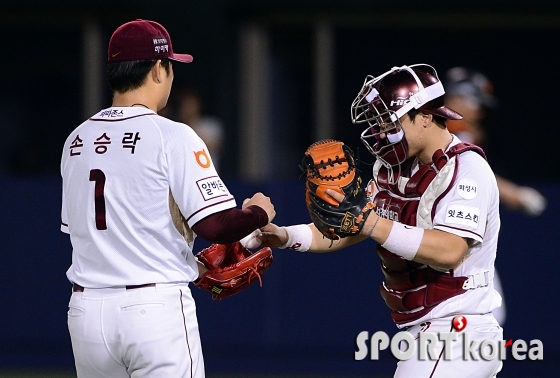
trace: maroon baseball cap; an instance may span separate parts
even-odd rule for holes
[[[111,37],[108,49],[108,62],[112,63],[117,62],[143,60],[163,59],[167,58],[179,62],[189,63],[193,61],[193,57],[188,54],[178,54],[173,52],[171,40],[168,32],[162,25],[154,21],[139,19],[126,23],[118,27]]]

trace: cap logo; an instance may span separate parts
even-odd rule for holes
[[[160,38],[153,38],[154,50],[157,53],[168,53],[169,51],[168,42],[166,38],[162,37]]]
[[[107,58],[109,63],[143,60],[166,59],[171,59],[178,62],[190,63],[194,58],[188,54],[174,54],[172,41],[166,29],[160,24],[154,21],[138,19],[137,20],[126,23],[117,28],[112,35],[109,42]]]

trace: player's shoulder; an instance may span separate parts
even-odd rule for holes
[[[153,118],[154,123],[156,123],[164,139],[171,142],[184,142],[186,138],[186,140],[192,141],[196,141],[200,139],[196,133],[191,127],[186,124],[172,120],[168,118],[159,115],[155,115]]]
[[[170,130],[181,131],[187,133],[194,133],[193,129],[189,126],[183,123],[175,121],[160,115],[155,114],[152,118],[155,123],[159,126]]]
[[[459,174],[481,175],[482,177],[487,176],[494,176],[491,168],[487,161],[483,151],[479,147],[475,146],[463,145],[461,140],[454,134],[450,149],[451,148],[459,148],[456,157],[458,164],[458,168]]]
[[[206,148],[204,143],[198,134],[189,126],[183,123],[172,120],[162,116],[157,115],[153,117],[154,124],[156,124],[160,134],[162,145],[165,150],[184,149],[201,150]]]
[[[478,152],[474,150],[469,150],[460,154],[457,158],[459,162],[459,171],[468,172],[477,172],[483,175],[494,175],[492,170],[488,162],[485,157]]]
[[[87,128],[87,124],[89,123],[89,119],[84,121],[70,132],[67,137],[65,143],[66,144],[71,144],[75,139],[80,137],[79,136],[80,132],[85,128]]]
[[[495,175],[493,171],[485,158],[475,151],[467,151],[458,156],[458,165],[457,174],[454,186],[456,191],[459,196],[465,199],[473,199],[477,192],[484,193],[491,198],[497,195],[497,185]]]

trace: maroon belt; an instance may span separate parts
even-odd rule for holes
[[[154,283],[148,283],[150,284],[133,285],[129,285],[125,286],[126,290],[136,289],[140,288],[149,287],[154,287],[157,285]],[[75,283],[73,283],[73,291],[76,292],[83,292],[85,288]]]

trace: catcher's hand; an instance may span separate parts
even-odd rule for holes
[[[355,161],[351,149],[339,141],[328,139],[313,143],[305,153],[301,168],[306,175],[306,204],[312,221],[318,230],[326,237],[332,240],[359,234],[374,205],[368,198],[360,176],[358,175]],[[340,203],[326,193],[329,188],[345,197]]]
[[[235,294],[244,289],[258,279],[262,287],[261,275],[269,268],[273,260],[271,248],[263,248],[256,252],[252,253],[238,242],[227,244],[213,244],[209,247],[202,250],[195,256],[209,269],[199,280],[195,281],[195,286],[210,292],[214,300],[220,300]]]

